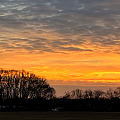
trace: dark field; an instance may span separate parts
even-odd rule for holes
[[[120,113],[104,113],[88,112],[12,112],[14,113],[8,112],[1,112],[0,115],[0,120],[120,120]]]

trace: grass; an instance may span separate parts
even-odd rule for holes
[[[1,112],[0,115],[0,120],[120,120],[120,113],[105,113],[89,112]]]

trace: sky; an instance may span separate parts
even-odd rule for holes
[[[120,86],[120,0],[0,0],[0,68],[9,69],[23,69],[32,72],[41,77],[46,78],[51,85],[63,85],[86,86]]]

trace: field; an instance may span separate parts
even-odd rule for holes
[[[120,113],[104,113],[88,112],[12,112],[14,113],[10,112],[1,112],[0,115],[0,120],[120,120]]]

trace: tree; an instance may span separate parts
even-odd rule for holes
[[[77,90],[72,90],[70,93],[69,91],[65,93],[65,94],[64,98],[77,99],[82,99],[83,97],[83,91],[79,89],[75,89]]]
[[[85,100],[87,98],[91,99],[92,97],[93,99],[94,93],[93,91],[89,89],[90,90],[85,90],[84,95]]]
[[[103,98],[105,93],[104,91],[100,90],[95,90],[93,91],[89,89],[90,90],[83,90],[85,91],[78,89],[74,89],[76,90],[69,91],[65,93],[64,98],[73,99],[88,99],[97,98],[95,99]]]
[[[114,90],[110,89],[109,88],[106,92],[106,98],[110,99],[114,97]]]
[[[55,92],[54,88],[50,87],[50,86],[46,81],[46,79],[37,77],[37,76],[34,75],[36,74],[32,74],[23,70],[22,71],[14,70],[0,70],[0,99],[10,99],[10,98],[14,99],[18,98],[25,99],[34,99],[41,98],[50,99],[55,97]]]
[[[120,87],[117,87],[114,91],[114,97],[119,98],[120,98]]]
[[[94,90],[94,97],[97,99],[105,97],[102,95],[106,94],[101,90]]]

